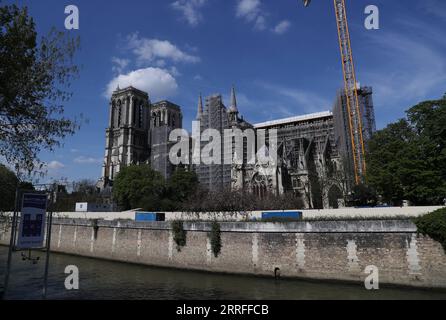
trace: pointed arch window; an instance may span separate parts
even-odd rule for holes
[[[156,113],[152,113],[153,128],[154,127],[158,126],[157,125],[157,115]]]
[[[118,115],[117,126],[119,127],[121,126],[122,116],[122,109],[121,102],[119,102],[118,105]]]
[[[116,107],[114,102],[113,102],[111,110],[111,118],[110,122],[111,128],[114,128],[115,126],[115,119]]]
[[[138,114],[139,124],[138,122],[139,128],[141,128],[143,127],[143,104],[140,104],[138,108]]]

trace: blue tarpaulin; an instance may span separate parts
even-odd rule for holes
[[[287,212],[262,212],[262,219],[278,218],[293,219],[301,219],[302,217],[302,212],[296,211],[289,211]]]
[[[135,221],[165,221],[165,215],[164,213],[146,212],[136,212],[135,215]]]

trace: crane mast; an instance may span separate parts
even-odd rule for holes
[[[335,11],[338,30],[339,43],[343,68],[346,102],[349,121],[350,132],[355,178],[356,184],[361,183],[366,172],[365,153],[362,126],[362,120],[361,111],[359,106],[358,91],[355,70],[352,52],[346,11],[345,0],[334,0]]]
[[[345,95],[349,124],[350,135],[355,178],[356,184],[362,183],[366,172],[365,152],[363,136],[361,111],[359,106],[358,91],[354,64],[347,18],[345,0],[334,0],[335,13],[338,31],[339,43],[343,68]],[[307,6],[310,4],[311,0],[303,0],[304,5]]]

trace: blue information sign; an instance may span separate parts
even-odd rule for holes
[[[18,232],[17,247],[21,249],[25,249],[40,248],[44,246],[45,223],[46,219],[47,198],[46,194],[35,194],[27,193],[23,195],[20,225]]]

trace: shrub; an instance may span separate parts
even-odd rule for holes
[[[186,238],[187,234],[183,226],[183,221],[176,220],[171,223],[173,234],[174,240],[177,245],[177,251],[181,251],[181,248],[185,246],[186,244]]]
[[[414,222],[418,228],[418,232],[426,236],[426,235],[437,241],[441,243],[446,253],[446,207],[435,211],[429,214],[414,219]]]
[[[221,251],[221,246],[222,248],[221,241],[221,232],[220,225],[217,221],[213,221],[212,224],[211,231],[209,235],[211,244],[212,251],[215,257],[217,258]]]

